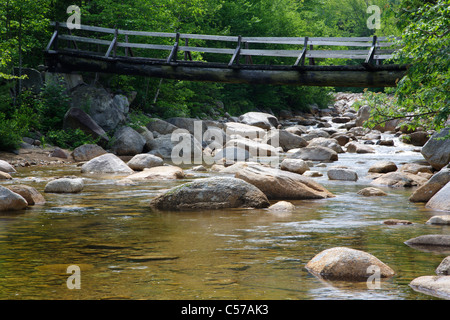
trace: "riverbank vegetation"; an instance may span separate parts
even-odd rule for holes
[[[22,69],[26,67],[36,68],[43,63],[43,50],[51,36],[50,21],[66,21],[69,16],[66,11],[68,6],[74,4],[81,7],[81,24],[124,29],[205,34],[286,37],[305,36],[324,37],[401,36],[400,44],[404,46],[396,58],[396,62],[410,64],[408,76],[401,80],[396,88],[388,90],[379,87],[380,94],[368,93],[366,97],[375,106],[372,110],[374,122],[381,123],[391,118],[410,116],[412,126],[425,125],[437,129],[443,126],[449,115],[449,14],[450,0],[419,1],[415,0],[376,0],[369,2],[381,8],[381,24],[379,29],[369,29],[366,22],[370,15],[367,11],[368,3],[363,0],[276,0],[194,0],[190,1],[172,0],[124,0],[119,2],[108,0],[9,0],[0,2],[0,109],[0,149],[14,149],[19,145],[21,138],[30,131],[49,142],[66,147],[74,147],[74,141],[89,141],[89,137],[62,130],[62,119],[69,106],[69,95],[56,84],[47,85],[39,94],[22,90]],[[99,78],[103,85],[116,92],[137,92],[131,108],[132,114],[148,114],[154,117],[204,117],[205,110],[218,109],[223,113],[237,115],[253,110],[271,111],[277,113],[282,110],[308,110],[313,104],[323,109],[332,103],[331,92],[355,88],[300,87],[203,83],[115,75]],[[336,60],[316,63],[350,64],[359,62]],[[208,54],[198,54],[197,58],[208,61]],[[271,63],[283,64],[287,62],[280,59]],[[218,101],[223,108],[217,108]]]

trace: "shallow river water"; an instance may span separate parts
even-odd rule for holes
[[[256,299],[409,299],[437,299],[412,290],[408,284],[418,276],[434,274],[434,270],[449,252],[428,252],[408,247],[403,241],[424,234],[449,234],[450,227],[426,225],[426,221],[435,214],[444,214],[426,209],[423,204],[413,204],[407,200],[413,189],[380,188],[388,193],[388,197],[361,197],[355,192],[369,185],[371,180],[365,177],[371,164],[381,159],[394,161],[397,165],[423,159],[413,148],[403,145],[403,152],[397,154],[398,148],[376,146],[377,154],[339,154],[339,161],[328,165],[346,165],[356,170],[361,178],[356,182],[335,182],[327,180],[325,168],[311,168],[325,173],[323,177],[313,178],[335,194],[335,198],[316,201],[292,201],[297,209],[290,215],[272,214],[264,210],[237,209],[218,211],[186,212],[154,212],[149,209],[148,202],[159,193],[173,186],[189,180],[144,182],[133,186],[122,186],[115,184],[119,177],[98,177],[80,174],[80,168],[74,165],[62,167],[32,167],[19,169],[14,181],[2,183],[21,183],[33,186],[43,193],[47,201],[45,205],[33,206],[23,212],[7,213],[0,216],[0,299]],[[362,250],[372,254],[395,270],[396,274],[392,279],[382,281],[380,289],[369,289],[366,283],[322,281],[307,272],[304,265],[321,250],[338,246],[343,246]],[[80,194],[44,194],[43,189],[51,176],[77,175],[85,177],[85,189]],[[81,289],[68,290],[66,267],[74,264],[81,268]],[[390,218],[410,220],[414,224],[390,226],[381,223]],[[217,173],[196,173],[193,178],[217,175]]]

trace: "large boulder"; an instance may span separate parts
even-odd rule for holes
[[[183,179],[185,176],[184,171],[180,167],[174,166],[157,166],[150,168],[146,168],[140,172],[134,173],[126,178],[133,181],[135,180],[160,180]]]
[[[264,129],[269,130],[272,128],[277,128],[279,124],[278,119],[274,116],[270,114],[266,113],[258,112],[249,112],[240,116],[239,119],[240,122],[245,124],[258,127]]]
[[[424,157],[427,161],[434,169],[439,170],[446,166],[450,161],[450,138],[447,137],[450,135],[450,127],[447,127],[439,132],[434,134],[422,148],[421,152]]]
[[[326,162],[335,161],[339,160],[337,152],[331,149],[326,147],[317,146],[315,147],[308,147],[302,148],[296,152],[287,157],[293,159],[297,159]]]
[[[121,124],[126,122],[126,116],[129,110],[129,103],[127,98],[122,95],[112,95],[105,88],[85,85],[80,85],[73,90],[71,94],[71,107],[75,107],[81,109],[86,109],[88,113],[91,117],[104,131],[109,132],[114,130]]]
[[[7,173],[15,173],[16,171],[14,167],[6,161],[2,160],[0,160],[0,171]]]
[[[426,207],[434,210],[449,211],[450,211],[450,182],[446,182],[448,183],[443,187],[426,203]]]
[[[111,153],[108,153],[94,158],[82,165],[81,170],[82,173],[90,173],[111,174],[132,174],[133,170],[127,166],[125,162],[115,155]]]
[[[130,127],[124,126],[116,131],[113,137],[113,144],[111,148],[112,152],[118,155],[131,155],[133,156],[142,152],[146,141],[141,134],[136,131]]]
[[[450,168],[443,168],[438,172],[433,175],[426,183],[414,191],[414,193],[410,196],[409,200],[412,202],[426,202],[430,200],[436,193],[450,181]]]
[[[64,117],[63,124],[63,129],[74,129],[72,130],[80,129],[85,133],[91,136],[95,139],[99,139],[105,143],[109,141],[108,135],[106,133],[91,117],[80,108],[72,107],[66,113]]]
[[[161,195],[151,200],[150,205],[151,207],[162,210],[204,210],[230,208],[267,208],[270,204],[266,196],[256,187],[240,179],[229,177],[213,177],[215,178],[198,179],[173,188]]]
[[[88,161],[94,158],[107,153],[107,151],[102,148],[102,147],[95,144],[84,144],[74,149],[72,153],[72,157],[75,161],[80,162]]]
[[[20,195],[27,201],[28,205],[40,205],[45,203],[46,201],[42,194],[40,193],[33,187],[25,185],[10,185],[12,186],[7,186],[8,189]]]
[[[47,183],[45,187],[44,192],[49,193],[78,193],[82,191],[84,187],[84,184],[83,179],[79,178],[60,178],[51,181]]]
[[[306,265],[307,270],[318,277],[325,279],[334,280],[359,281],[367,281],[368,278],[373,275],[374,269],[372,269],[374,266],[379,268],[379,274],[381,278],[388,278],[394,276],[395,272],[391,268],[374,256],[366,252],[344,247],[335,247],[321,252],[311,259]]]
[[[257,165],[255,166],[249,166],[237,172],[235,177],[242,179],[254,185],[266,194],[269,199],[279,199],[283,200],[288,199],[323,199],[333,197],[333,194],[316,182],[299,174],[287,171]]]
[[[157,156],[150,154],[138,154],[128,161],[127,165],[132,169],[136,171],[141,171],[145,169],[146,168],[150,168],[160,166],[164,165],[163,164],[163,159]]]
[[[0,211],[12,211],[25,209],[28,205],[27,201],[20,195],[12,191],[5,187],[1,186],[0,187]]]

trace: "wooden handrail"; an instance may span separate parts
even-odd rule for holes
[[[125,30],[81,25],[80,30],[84,31],[97,32],[114,35],[113,40],[107,40],[71,35],[61,34],[61,28],[67,28],[67,23],[55,23],[51,24],[58,28],[54,32],[45,50],[57,50],[58,39],[108,46],[105,57],[110,57],[112,51],[116,56],[116,48],[126,48],[126,57],[131,48],[162,50],[170,51],[167,63],[175,62],[178,51],[182,51],[186,53],[197,52],[233,55],[227,66],[231,67],[235,62],[239,63],[239,55],[246,56],[248,61],[251,56],[297,58],[293,66],[303,65],[307,57],[312,64],[315,58],[363,59],[365,64],[371,64],[374,60],[389,59],[395,51],[395,42],[391,42],[392,38],[386,37],[251,37],[207,35],[138,31]],[[129,42],[128,36],[141,36],[161,38],[175,38],[175,44],[171,45]],[[198,47],[187,45],[190,39],[209,41],[233,42],[238,44],[235,49],[202,46]],[[294,45],[294,49],[248,49],[248,44],[273,44]],[[336,46],[361,49],[336,50],[317,50],[317,46]],[[121,35],[125,35],[125,43],[119,40]],[[185,39],[185,45],[180,45],[180,39]],[[304,48],[299,51],[299,46]]]

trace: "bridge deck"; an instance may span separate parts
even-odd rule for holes
[[[374,87],[394,86],[405,74],[406,66],[391,64],[382,64],[382,60],[390,59],[395,51],[395,43],[385,37],[325,38],[298,38],[242,37],[200,35],[173,33],[163,33],[121,30],[88,26],[81,26],[80,33],[102,33],[101,39],[72,34],[72,30],[67,29],[67,25],[55,23],[55,31],[45,51],[47,65],[52,72],[99,72],[145,76],[193,81],[203,81],[289,85]],[[215,57],[219,62],[195,61],[196,52],[207,54],[208,58]],[[332,59],[341,65],[316,65],[317,59]],[[341,59],[355,59],[361,63],[354,65],[343,65]],[[269,59],[275,57],[289,61],[282,64],[273,64]],[[132,35],[139,41],[129,42]],[[174,44],[164,44],[174,38]],[[232,56],[230,60],[222,58],[227,55]],[[341,50],[329,50],[334,46]],[[327,48],[317,51],[318,46]],[[67,30],[69,34],[64,34],[61,30]],[[107,52],[99,49],[103,46]],[[256,48],[250,49],[250,44]]]

